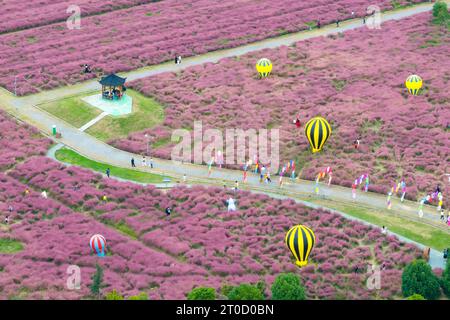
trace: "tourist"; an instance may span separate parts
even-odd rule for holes
[[[183,176],[183,183],[186,183],[187,178],[185,173]]]
[[[228,212],[232,211],[236,211],[235,201],[234,199],[230,197],[227,201],[228,207]]]
[[[321,23],[319,19],[317,23],[317,28],[320,29],[321,27]]]
[[[272,182],[269,170],[267,170],[266,179],[268,183],[271,183]]]
[[[356,198],[356,194],[357,182],[356,179],[352,185],[352,197],[354,201]]]
[[[131,161],[131,165],[132,167],[136,167],[134,158],[132,158]]]
[[[8,210],[11,214],[13,210],[13,207],[10,205],[9,204]]]
[[[180,54],[178,57],[178,64],[181,64],[181,61],[182,59]]]
[[[45,199],[47,199],[47,194],[45,190],[41,193],[41,197]]]
[[[443,209],[441,209],[440,215],[440,219],[444,221],[445,223],[445,210]]]
[[[178,56],[175,56],[175,64],[178,64]]]
[[[106,170],[106,174],[109,179],[110,176],[110,168],[107,168]]]
[[[5,220],[4,218],[4,222],[7,226],[9,223],[9,219],[10,221],[9,215],[6,215]]]
[[[364,15],[363,18],[363,24],[366,24],[366,15]]]
[[[234,190],[237,191],[239,186],[239,184],[237,180],[235,182],[235,186]]]
[[[340,22],[339,18],[337,21],[336,19],[336,27],[339,27]]]
[[[168,206],[165,210],[165,212],[167,216],[167,217],[171,215],[172,209],[169,207]]]
[[[153,159],[151,156],[150,161],[150,166],[152,170],[154,167],[153,163]]]
[[[300,128],[301,127],[301,123],[299,117],[297,117],[295,121],[295,124],[297,128]]]
[[[89,65],[87,64],[85,64],[84,67],[84,73],[91,73],[91,69]]]
[[[145,167],[146,165],[146,158],[147,157],[143,156],[142,161],[142,166]]]
[[[448,215],[447,219],[447,223],[450,228],[450,215]]]
[[[387,229],[384,225],[382,228],[382,234],[386,235],[387,233]]]

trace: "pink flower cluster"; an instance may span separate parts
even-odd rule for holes
[[[136,153],[145,153],[145,132],[153,135],[156,141],[167,138],[174,129],[193,127],[194,121],[202,120],[204,127],[223,129],[232,128],[249,129],[280,128],[280,156],[283,161],[295,160],[303,178],[314,179],[320,167],[333,166],[333,183],[350,186],[356,175],[368,171],[371,179],[370,190],[385,193],[395,181],[404,178],[407,185],[407,196],[411,199],[433,190],[438,183],[444,185],[450,151],[448,132],[450,114],[449,110],[448,71],[450,64],[447,53],[450,49],[446,36],[446,31],[430,23],[430,12],[406,19],[383,23],[381,30],[359,29],[342,34],[298,43],[294,46],[248,54],[237,58],[224,59],[217,63],[192,67],[178,73],[167,73],[130,83],[132,87],[160,101],[165,107],[166,119],[161,127],[131,134],[128,138],[110,142],[115,146]],[[331,124],[333,133],[320,154],[311,155],[303,130],[305,122],[317,115],[325,117]],[[411,74],[418,74],[425,80],[420,96],[409,96],[403,82]],[[254,65],[260,57],[268,57],[273,63],[273,71],[269,78],[258,80]],[[154,156],[169,158],[173,144],[168,144],[154,150]],[[292,122],[298,115],[303,126],[298,130]],[[355,150],[354,141],[359,138],[362,143]]]
[[[36,129],[24,124],[20,124],[5,115],[4,112],[0,111],[0,170],[7,169],[17,161],[22,161],[33,155],[44,155],[51,144],[51,140],[43,138],[44,137],[38,135],[38,131]]]
[[[2,9],[0,13],[0,34],[19,30],[27,28],[36,27],[67,20],[74,12],[73,11],[67,12],[69,6],[74,4],[66,0],[30,0],[26,1],[8,0],[2,1]],[[108,12],[114,10],[126,8],[141,4],[155,2],[155,0],[112,0],[106,1],[94,0],[79,0],[75,3],[80,9],[81,17]]]
[[[15,78],[17,82],[17,94],[22,95],[82,81],[107,73],[130,70],[170,60],[176,55],[191,56],[215,50],[239,46],[251,42],[309,28],[307,22],[315,25],[318,19],[323,26],[338,19],[343,20],[352,17],[351,12],[360,17],[365,14],[367,8],[373,2],[365,0],[331,0],[309,1],[285,0],[281,6],[278,1],[264,0],[257,2],[250,0],[237,1],[229,0],[214,1],[208,0],[169,0],[156,3],[146,4],[94,16],[82,17],[80,30],[67,29],[66,21],[0,36],[0,85],[13,92]],[[62,9],[63,4],[59,1],[54,5],[56,10],[45,11],[46,6],[39,7],[28,24],[19,18],[24,16],[29,17],[30,8],[21,13],[8,11],[7,15],[18,14],[18,19],[4,19],[3,29],[38,24],[42,21],[58,20],[67,15]],[[138,1],[125,0],[102,3],[83,0],[80,5],[83,11],[91,12],[106,11],[110,8],[124,6]],[[377,3],[382,9],[393,8],[390,0],[382,0]],[[82,67],[85,63],[92,66],[94,73],[84,74]],[[409,4],[423,0],[399,0],[398,4]]]

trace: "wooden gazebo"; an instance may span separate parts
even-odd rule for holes
[[[110,74],[110,75],[103,77],[102,78],[99,82],[102,86],[102,96],[103,98],[112,100],[117,99],[121,99],[124,93],[125,90],[126,92],[126,88],[124,85],[126,81],[126,78],[122,78],[114,74]]]

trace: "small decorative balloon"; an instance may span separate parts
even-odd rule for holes
[[[411,75],[406,79],[405,84],[410,94],[414,95],[418,95],[419,91],[421,88],[423,83],[421,77],[417,75]]]
[[[285,243],[292,253],[296,260],[296,266],[301,267],[307,265],[309,256],[314,246],[315,242],[315,236],[312,230],[306,226],[300,225],[296,225],[290,229],[287,233],[285,237]]]
[[[328,139],[332,132],[331,127],[327,120],[322,117],[315,117],[307,122],[305,126],[305,134],[310,144],[312,152],[315,153],[321,151],[325,143]]]
[[[259,60],[256,65],[256,69],[259,74],[261,78],[268,77],[270,74],[272,70],[272,64],[270,60],[266,58],[263,58]]]
[[[106,241],[105,237],[99,234],[95,234],[97,235],[92,236],[90,240],[90,246],[92,250],[96,252],[99,257],[105,257]]]

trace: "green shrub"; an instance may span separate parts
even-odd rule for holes
[[[201,287],[197,287],[199,288],[194,288],[189,294],[188,292],[187,299],[190,300],[215,300],[216,298],[216,290],[213,288]]]
[[[107,294],[106,293],[105,299],[108,300],[124,300],[124,297],[122,295],[118,294],[118,293],[115,289],[112,291]]]
[[[249,284],[242,284],[236,287],[235,287],[229,292],[228,296],[229,300],[264,300],[264,297],[261,291],[256,286]]]
[[[425,299],[422,295],[418,294],[414,294],[410,296],[405,300],[425,300]]]
[[[448,12],[448,8],[446,3],[444,2],[439,2],[441,1],[434,3],[433,10],[433,17],[434,17],[433,21],[435,24],[444,25],[449,25],[450,23],[450,13]]]
[[[442,277],[441,282],[442,288],[445,294],[449,299],[450,297],[450,257],[447,258],[446,267],[443,273],[442,272]]]
[[[139,295],[131,296],[127,299],[130,300],[149,300],[148,296],[145,292],[141,292],[140,294],[139,292]]]
[[[224,296],[228,297],[230,293],[234,288],[234,286],[228,285],[223,285],[221,289],[221,294]]]
[[[277,276],[273,284],[271,289],[272,295],[272,300],[305,300],[306,298],[304,289],[302,285],[299,276],[292,273],[284,273]]]
[[[415,260],[405,267],[402,276],[402,292],[405,298],[415,294],[419,294],[428,300],[434,300],[439,298],[441,293],[440,288],[439,280],[432,270],[430,266],[423,260]]]
[[[100,297],[100,291],[103,286],[103,270],[97,263],[96,265],[96,271],[93,275],[92,278],[92,282],[90,286],[90,290],[92,294],[98,298]]]

